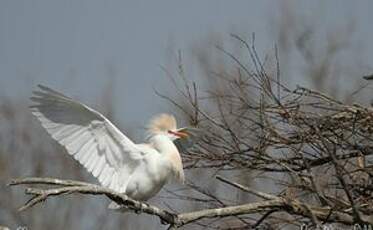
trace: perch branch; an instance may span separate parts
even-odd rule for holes
[[[142,202],[134,200],[125,195],[97,185],[71,180],[64,180],[49,178],[38,178],[33,177],[12,180],[8,185],[12,186],[19,185],[30,185],[35,184],[54,185],[58,187],[44,189],[36,188],[26,188],[25,193],[34,196],[18,210],[22,211],[32,207],[35,205],[44,201],[50,197],[75,193],[95,195],[105,195],[110,199],[123,206],[138,213],[145,213],[159,217],[163,224],[168,224],[173,229],[202,219],[243,215],[273,211],[280,211],[301,216],[310,218],[312,217],[322,221],[343,223],[348,224],[353,224],[354,220],[353,215],[345,212],[333,211],[328,207],[318,208],[320,207],[311,207],[295,199],[291,200],[278,196],[271,195],[255,191],[256,195],[266,200],[255,202],[219,208],[206,209],[179,214],[170,212]],[[219,176],[219,180],[234,186],[237,188],[252,192],[250,189],[233,182],[228,182],[228,180]],[[362,216],[365,222],[373,224],[368,218]]]
[[[12,186],[17,185],[43,184],[48,185],[58,185],[63,187],[54,188],[50,189],[46,189],[26,188],[25,193],[33,196],[26,204],[19,208],[19,212],[25,210],[43,201],[52,196],[56,196],[60,195],[76,193],[95,195],[106,195],[110,199],[121,205],[124,205],[128,208],[136,212],[141,212],[149,214],[158,216],[163,222],[170,223],[177,223],[176,220],[175,215],[166,211],[145,203],[134,200],[130,198],[124,194],[118,193],[110,189],[106,188],[96,185],[83,182],[76,181],[70,180],[64,180],[48,178],[37,178],[33,177],[29,178],[13,179],[8,185]]]

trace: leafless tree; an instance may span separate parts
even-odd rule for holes
[[[240,43],[250,56],[253,68],[249,68],[240,60],[222,48],[218,48],[232,60],[236,67],[235,74],[221,74],[216,76],[225,83],[222,90],[216,89],[206,95],[200,95],[195,83],[190,83],[183,76],[183,70],[179,69],[182,85],[175,83],[175,88],[184,100],[184,106],[171,98],[160,95],[182,110],[192,123],[204,131],[199,143],[193,150],[184,153],[183,158],[186,169],[204,169],[215,172],[215,178],[230,189],[242,191],[251,200],[240,203],[235,203],[213,193],[204,190],[191,182],[187,185],[201,196],[179,194],[180,198],[209,205],[197,210],[179,213],[162,209],[133,200],[123,195],[99,186],[81,182],[42,178],[26,178],[12,181],[11,185],[28,184],[40,184],[57,185],[57,188],[27,188],[26,193],[34,196],[21,209],[26,209],[53,196],[75,193],[103,195],[136,211],[158,216],[163,223],[175,228],[193,223],[198,225],[219,228],[220,223],[229,224],[231,229],[239,229],[260,227],[267,228],[277,228],[285,225],[319,227],[323,224],[360,225],[373,225],[371,173],[372,167],[369,158],[373,153],[371,138],[373,130],[373,109],[357,104],[349,105],[330,97],[324,93],[298,86],[294,89],[289,89],[282,83],[279,68],[273,76],[267,72],[255,48],[254,39],[249,42],[235,35],[231,36]],[[251,186],[246,184],[254,181],[259,184],[267,183],[272,188],[270,192],[264,191],[263,186]],[[240,177],[234,180],[232,172],[238,172]],[[278,69],[277,50],[274,54]],[[209,107],[203,107],[207,100]],[[205,219],[214,219],[213,223]]]
[[[32,197],[21,209],[27,209],[54,196],[76,193],[104,196],[128,207],[142,217],[144,213],[153,215],[169,228],[251,229],[266,229],[301,228],[306,226],[310,229],[328,225],[339,227],[348,227],[357,224],[362,228],[373,225],[372,183],[371,179],[373,146],[371,142],[373,127],[373,111],[371,107],[356,103],[355,93],[345,94],[346,87],[358,88],[355,83],[341,84],[335,79],[341,72],[351,74],[351,70],[344,71],[345,66],[337,61],[338,52],[348,46],[348,39],[336,39],[332,30],[321,49],[312,38],[316,29],[303,21],[281,18],[277,33],[279,43],[266,57],[256,51],[255,37],[231,36],[239,52],[233,52],[223,46],[223,42],[214,42],[220,54],[216,61],[208,53],[198,52],[196,56],[207,78],[197,81],[190,80],[180,53],[177,54],[177,74],[172,74],[166,69],[177,94],[174,98],[157,91],[159,96],[171,103],[189,123],[203,131],[200,140],[195,147],[182,153],[188,180],[184,189],[168,190],[168,195],[176,204],[145,204],[91,183],[81,182],[87,179],[77,165],[73,166],[73,178],[81,181],[76,181],[47,178],[23,178],[10,181],[10,185],[27,185],[26,193]],[[311,79],[310,87],[293,86],[297,78],[291,75],[286,63],[291,59],[284,55],[291,53],[291,49],[296,49],[305,63],[299,73],[299,79]],[[18,223],[23,223],[25,218],[9,207],[19,203],[19,196],[13,188],[14,199],[1,202]],[[99,216],[95,224],[105,223],[112,218],[116,218],[116,227],[122,226],[123,215],[111,215]],[[46,176],[46,169],[41,162],[30,170],[33,176]],[[19,175],[17,169],[6,169],[1,179]],[[0,163],[3,168],[13,164],[3,163],[17,160],[11,157],[7,158],[0,154]],[[41,151],[37,144],[33,152],[40,151],[47,157],[57,147],[50,147]],[[3,118],[12,119],[14,110],[2,108]],[[34,206],[31,219],[36,221],[39,214]],[[48,221],[44,220],[32,226],[45,227]],[[74,215],[66,211],[58,209],[60,215]],[[34,137],[26,134],[23,141]],[[105,114],[112,114],[109,107]],[[79,209],[75,206],[68,211]],[[61,223],[61,230],[66,226]]]

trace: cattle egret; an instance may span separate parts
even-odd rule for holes
[[[192,135],[189,128],[177,129],[175,117],[168,114],[162,114],[153,118],[148,125],[148,143],[138,144],[134,143],[100,113],[77,101],[47,87],[39,85],[40,90],[34,92],[31,100],[36,103],[30,106],[32,112],[52,138],[66,148],[67,152],[83,165],[103,186],[120,193],[124,193],[133,199],[145,201],[157,194],[168,181],[173,180],[183,183],[184,179],[182,160],[174,141],[185,139],[188,145]]]

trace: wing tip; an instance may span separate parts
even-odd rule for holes
[[[35,91],[33,91],[33,94],[41,96],[50,95],[51,95],[64,98],[67,99],[69,99],[70,98],[61,93],[47,86],[41,84],[37,84],[37,86],[39,89]]]
[[[50,90],[50,88],[46,86],[41,84],[37,84],[37,87],[41,89],[42,90],[46,91]]]

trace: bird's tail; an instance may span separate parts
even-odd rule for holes
[[[119,212],[127,212],[129,209],[127,207],[120,205],[113,201],[114,202],[112,202],[109,204],[108,209],[109,209]]]

